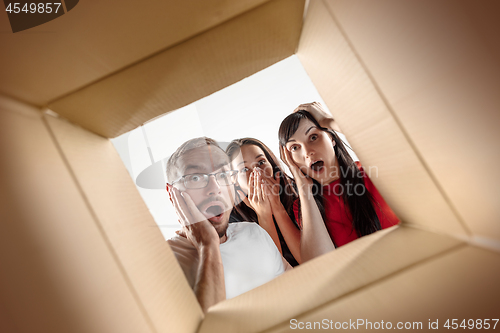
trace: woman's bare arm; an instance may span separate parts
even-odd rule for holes
[[[335,249],[334,245],[327,230],[319,209],[314,199],[312,191],[313,183],[311,179],[303,174],[293,161],[288,150],[284,147],[280,147],[280,151],[282,159],[288,166],[293,175],[298,188],[301,208],[301,213],[302,227],[300,241],[300,259],[304,262],[331,251]]]

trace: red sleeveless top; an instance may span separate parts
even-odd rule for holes
[[[326,219],[325,224],[332,240],[337,247],[344,245],[358,238],[357,234],[353,227],[351,214],[342,197],[342,187],[340,183],[339,179],[323,187],[324,204]],[[372,195],[374,207],[378,217],[382,229],[393,226],[399,223],[399,219],[387,204],[361,166],[359,162],[355,162],[363,174],[366,190]],[[293,208],[296,220],[301,228],[302,224],[299,215],[299,199],[294,202]],[[349,189],[352,191],[361,193],[362,187]]]

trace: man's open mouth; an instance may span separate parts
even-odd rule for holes
[[[210,217],[220,217],[223,213],[224,211],[222,207],[218,205],[212,205],[207,208],[205,212]]]
[[[320,172],[324,166],[324,162],[320,160],[318,161],[317,161],[312,164],[311,164],[310,168],[314,171],[316,172]]]
[[[225,204],[219,200],[215,199],[216,200],[211,200],[205,207],[202,211],[206,218],[213,222],[220,222],[222,219],[223,215],[226,210]]]

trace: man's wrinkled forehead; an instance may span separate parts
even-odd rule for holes
[[[179,176],[195,173],[209,173],[229,165],[228,157],[220,148],[208,145],[207,146],[191,149],[185,152],[179,159],[177,163]]]

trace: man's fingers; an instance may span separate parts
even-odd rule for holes
[[[187,238],[186,229],[183,228],[183,229],[175,231],[175,233],[181,237]]]
[[[199,211],[197,207],[194,204],[192,200],[187,193],[181,192],[174,187],[172,192],[174,201],[174,206],[183,226],[186,227],[191,224],[202,221],[206,219]]]
[[[167,183],[166,185],[166,189],[169,197],[169,199],[171,202],[173,204],[171,192],[172,189],[170,184]]]
[[[173,206],[179,218],[179,221],[183,227],[190,223],[189,222],[189,218],[187,208],[182,197],[180,197],[180,193],[177,189],[173,189],[171,192]]]
[[[207,219],[199,210],[194,203],[188,193],[184,192],[180,193],[184,199],[186,205],[188,210],[189,210],[191,216],[190,223],[195,223],[203,221]]]

